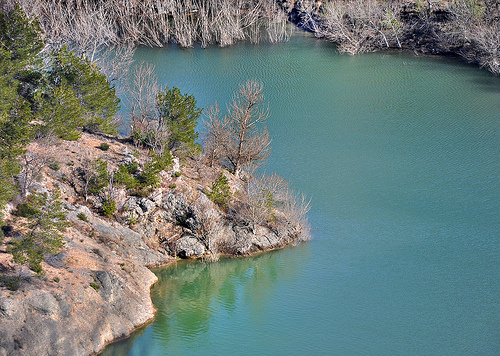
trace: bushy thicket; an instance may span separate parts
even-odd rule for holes
[[[337,44],[339,51],[351,55],[383,49],[407,49],[419,52],[438,54],[448,54],[452,53],[462,56],[469,61],[476,63],[496,74],[500,74],[500,8],[497,0],[393,1],[349,0],[333,0],[321,3],[320,8],[316,2],[297,2],[300,15],[297,20],[302,26],[314,32],[317,36],[325,38]]]
[[[171,169],[173,162],[173,158],[170,151],[166,150],[161,156],[151,151],[150,154],[150,161],[142,165],[142,167],[136,162],[134,161],[120,165],[114,173],[114,179],[115,183],[126,188],[131,195],[147,196],[151,191],[159,186],[161,182],[160,171]]]

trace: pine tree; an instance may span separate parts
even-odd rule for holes
[[[27,219],[23,227],[24,234],[21,238],[12,240],[14,241],[7,251],[13,255],[13,261],[17,263],[26,265],[38,274],[43,272],[41,263],[47,255],[57,253],[65,244],[64,236],[60,233],[70,226],[70,223],[64,220],[66,215],[63,210],[59,195],[57,193],[50,197],[47,193],[40,195],[32,195],[27,202],[18,206],[18,213]]]
[[[164,91],[158,93],[156,99],[157,107],[160,117],[160,128],[167,129],[170,131],[169,142],[169,149],[178,149],[183,146],[189,149],[197,148],[196,139],[198,138],[198,134],[195,130],[197,124],[197,120],[203,110],[196,107],[196,101],[193,95],[181,94],[179,88],[175,87],[171,89],[166,88]]]
[[[81,137],[81,133],[75,129],[83,126],[85,122],[83,115],[84,111],[80,103],[73,90],[64,84],[60,86],[51,88],[50,94],[39,100],[39,111],[38,116],[42,122],[37,131],[41,134],[48,135],[53,134],[65,140],[75,140]]]
[[[78,57],[64,47],[53,55],[52,67],[49,73],[49,81],[51,85],[57,87],[66,86],[74,90],[75,95],[79,100],[85,114],[84,128],[92,132],[97,131],[102,131],[106,133],[116,133],[116,127],[112,121],[119,108],[119,100],[116,96],[114,87],[109,83],[104,75],[100,73],[98,67],[89,60],[83,57]]]

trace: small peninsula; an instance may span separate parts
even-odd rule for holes
[[[242,1],[240,8],[231,1],[172,1],[169,8],[152,1],[115,2],[36,0],[8,0],[0,4],[0,157],[0,355],[97,355],[109,343],[124,337],[156,316],[150,294],[150,288],[158,279],[148,268],[168,265],[182,259],[200,259],[212,264],[220,258],[247,256],[310,240],[307,199],[293,191],[282,177],[257,173],[270,155],[271,137],[265,125],[270,114],[266,110],[263,84],[253,79],[239,84],[227,108],[198,108],[195,97],[174,87],[161,88],[154,76],[154,68],[146,63],[133,63],[134,50],[139,44],[158,48],[173,42],[184,48],[211,45],[228,46],[241,41],[285,41],[290,35],[291,23],[335,44],[340,53],[351,55],[382,50],[402,50],[418,54],[460,57],[497,75],[500,71],[500,8],[496,1],[281,1]],[[128,102],[119,102],[117,87],[127,92]],[[120,104],[128,107],[127,117],[119,117]]]
[[[264,124],[269,115],[264,106],[264,89],[260,82],[251,79],[237,87],[225,114],[215,105],[205,110],[202,137],[194,130],[202,113],[193,96],[182,92],[176,87],[159,89],[148,65],[139,65],[131,75],[133,84],[130,99],[129,135],[117,136],[117,115],[119,102],[114,87],[94,63],[69,51],[66,47],[44,53],[45,45],[37,21],[26,16],[20,6],[0,17],[2,52],[1,112],[0,133],[2,228],[0,253],[0,355],[49,355],[60,354],[85,355],[98,353],[109,342],[125,336],[155,316],[149,290],[157,277],[147,268],[169,264],[180,258],[201,258],[209,262],[217,261],[222,256],[237,257],[280,248],[309,239],[307,217],[308,201],[294,193],[280,176],[255,174],[254,169],[265,162],[270,153],[271,138]]]

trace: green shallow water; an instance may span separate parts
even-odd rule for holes
[[[311,220],[313,240],[300,246],[245,259],[223,260],[215,264],[185,263],[155,271],[160,281],[151,290],[158,312],[156,320],[127,339],[109,346],[102,355],[217,355],[222,354],[265,355],[498,355],[500,340],[500,79],[476,68],[457,62],[399,54],[371,54],[353,57],[338,55],[332,46],[299,33],[289,43],[255,46],[243,43],[232,47],[180,50],[173,46],[166,49],[140,48],[135,59],[154,62],[162,82],[193,94],[203,108],[217,101],[222,108],[239,83],[251,77],[262,80],[272,116],[267,123],[273,139],[273,153],[265,170],[278,173],[293,182],[293,186],[312,198]]]

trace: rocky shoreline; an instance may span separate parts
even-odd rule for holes
[[[178,258],[201,258],[215,260],[220,256],[242,256],[283,247],[301,241],[300,227],[293,224],[285,231],[277,231],[274,226],[260,225],[252,226],[233,210],[222,211],[205,195],[211,181],[220,174],[222,168],[215,168],[190,158],[180,167],[177,160],[172,170],[162,173],[162,185],[146,197],[129,196],[122,190],[117,201],[118,212],[110,218],[99,215],[99,199],[91,197],[86,201],[79,195],[78,171],[85,157],[102,158],[116,164],[131,159],[130,151],[133,147],[123,139],[85,134],[77,141],[64,141],[45,152],[50,161],[58,160],[59,168],[55,170],[47,166],[42,169],[42,175],[32,191],[51,194],[56,188],[60,191],[67,216],[72,226],[65,231],[66,247],[56,255],[46,258],[43,263],[44,275],[37,276],[27,268],[14,264],[5,249],[10,240],[16,238],[16,216],[6,215],[6,242],[0,246],[0,269],[4,279],[21,277],[17,291],[10,290],[7,283],[0,283],[0,355],[82,355],[97,354],[109,343],[128,336],[134,330],[154,318],[155,310],[150,297],[150,288],[158,279],[148,268],[174,263]],[[211,219],[223,221],[209,248],[207,241],[201,237],[199,231],[207,212]],[[243,182],[226,171],[237,205],[243,194]],[[98,145],[103,142],[109,143],[109,151],[102,151]],[[32,143],[28,150],[34,152],[43,149]]]
[[[484,68],[496,75],[500,75],[500,26],[500,5],[497,1],[485,0],[470,2],[456,0],[428,1],[403,0],[383,3],[360,0],[345,1],[279,0],[278,2],[287,14],[290,22],[305,30],[313,33],[318,37],[335,43],[340,52],[354,55],[366,52],[403,50],[416,54],[445,56],[460,58]]]

